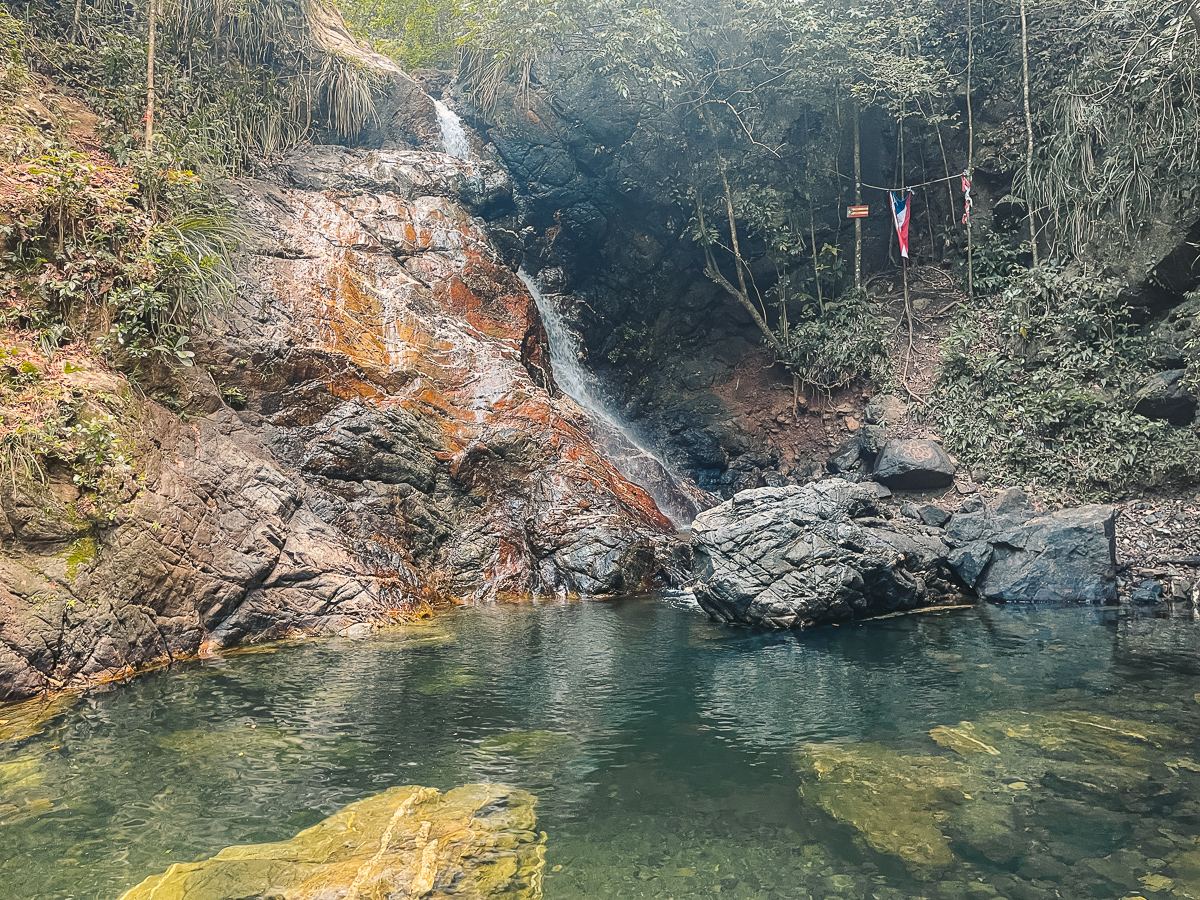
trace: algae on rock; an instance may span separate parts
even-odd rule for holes
[[[536,832],[535,797],[527,792],[498,785],[466,785],[443,794],[434,789],[404,785],[354,803],[285,842],[229,847],[205,861],[172,865],[164,874],[150,877],[123,895],[122,900],[222,900],[262,896],[278,900],[323,900],[330,897],[381,900],[404,897],[453,897],[467,900],[540,900],[546,835]]]
[[[1015,710],[987,714],[977,721],[932,728],[930,737],[955,756],[906,755],[877,743],[806,744],[794,757],[802,778],[800,796],[856,830],[871,848],[896,856],[917,872],[954,863],[953,842],[972,847],[995,863],[1006,863],[1026,850],[1012,832],[1015,806],[1036,806],[1049,796],[1103,795],[1105,805],[1122,804],[1146,789],[1150,768],[1156,760],[1175,774],[1190,761],[1177,758],[1184,741],[1178,733],[1164,726],[1081,711],[1034,713]],[[1099,860],[1092,869],[1112,881],[1104,862]]]
[[[508,732],[490,737],[479,744],[482,751],[492,754],[526,758],[535,757],[556,756],[565,752],[575,744],[575,740],[568,734],[546,730],[523,732]]]
[[[796,754],[796,764],[803,774],[816,777],[800,785],[800,796],[817,805],[837,820],[852,825],[875,850],[895,855],[915,868],[939,867],[954,861],[948,842],[940,827],[940,807],[955,794],[962,798],[965,772],[962,766],[944,757],[904,755],[874,742],[857,744],[805,744]]]

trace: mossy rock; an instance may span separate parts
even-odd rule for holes
[[[535,797],[527,792],[497,785],[467,785],[443,794],[433,789],[414,786],[397,787],[349,805],[327,819],[284,842],[230,847],[205,861],[172,865],[164,874],[150,877],[123,895],[121,900],[232,900],[236,898],[269,897],[273,900],[323,900],[334,897],[353,897],[360,900],[452,895],[458,900],[540,900],[546,835],[536,832]]]
[[[207,759],[228,757],[243,753],[251,753],[257,755],[276,754],[282,751],[299,751],[303,749],[303,741],[297,734],[274,728],[245,725],[231,729],[185,729],[169,733],[156,739],[156,744],[163,749]]]
[[[799,790],[802,798],[826,811],[837,820],[855,828],[873,849],[896,856],[915,869],[930,869],[950,864],[954,858],[940,824],[945,817],[940,808],[953,795],[962,798],[968,773],[962,765],[944,757],[904,755],[876,743],[853,744],[807,744],[796,753],[795,762],[805,780]]]
[[[527,758],[553,756],[560,755],[575,747],[575,740],[568,734],[546,730],[537,730],[524,732],[509,732],[488,738],[480,744],[480,750],[490,754]]]
[[[0,743],[20,741],[41,733],[51,721],[76,704],[79,699],[79,694],[63,693],[48,699],[40,698],[0,708]]]
[[[458,671],[425,681],[418,685],[416,689],[419,693],[429,696],[436,696],[453,693],[472,686],[476,684],[481,680],[479,676],[465,671]]]

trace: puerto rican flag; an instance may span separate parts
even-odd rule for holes
[[[908,191],[902,198],[895,191],[889,191],[894,222],[898,238],[901,255],[905,259],[909,258],[908,246],[909,247],[908,235],[912,196],[912,191]]]

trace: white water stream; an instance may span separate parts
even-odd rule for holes
[[[459,117],[440,100],[433,100],[441,129],[441,138],[445,152],[452,157],[465,161],[470,161],[471,154],[470,147],[470,141]]]
[[[690,516],[680,510],[679,480],[659,457],[636,439],[627,426],[609,411],[592,390],[593,376],[580,365],[576,336],[565,324],[552,303],[543,295],[537,281],[521,268],[516,273],[529,291],[536,304],[546,331],[554,380],[563,392],[602,423],[620,434],[643,458],[641,465],[636,459],[610,460],[625,477],[647,490],[661,511],[677,527],[690,526]],[[646,461],[661,470],[659,477],[646,477]],[[677,486],[670,496],[664,482]]]

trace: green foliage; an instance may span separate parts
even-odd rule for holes
[[[378,90],[379,78],[360,62],[338,53],[327,53],[324,58],[322,67],[315,77],[314,86],[329,127],[342,138],[356,136],[375,116],[374,94]]]
[[[493,109],[498,101],[502,84],[511,77],[517,81],[519,95],[529,90],[532,67],[540,61],[554,60],[566,75],[587,72],[605,78],[622,98],[645,93],[661,101],[682,80],[673,63],[681,57],[681,34],[671,23],[663,10],[637,0],[474,0],[465,11],[459,39],[463,52],[458,74],[460,82],[479,108]]]
[[[377,51],[390,57],[407,70],[432,67],[452,68],[456,62],[459,30],[462,24],[464,5],[460,0],[339,0],[338,6],[351,30],[358,37],[369,41]]]
[[[781,361],[806,385],[824,390],[841,387],[860,377],[869,377],[880,383],[888,380],[887,345],[890,324],[881,314],[878,304],[865,292],[852,290],[821,305],[811,298],[804,298],[798,322],[779,334],[785,355]]]
[[[113,513],[118,492],[132,471],[129,465],[131,446],[118,413],[124,409],[123,401],[80,384],[69,384],[50,372],[48,363],[23,348],[0,346],[0,358],[9,360],[0,369],[0,479],[15,488],[23,482],[44,485],[54,467],[64,467],[84,497],[75,510],[85,519]]]
[[[1081,255],[1096,242],[1128,241],[1152,222],[1167,201],[1194,205],[1200,183],[1200,100],[1195,79],[1200,43],[1186,11],[1195,4],[1129,0],[1114,5],[1048,3],[1038,18],[1048,25],[1035,58],[1040,134],[1029,193],[1051,249]]]
[[[193,353],[185,348],[191,326],[224,297],[232,283],[228,260],[241,232],[205,196],[199,177],[186,170],[158,168],[171,162],[161,154],[142,154],[134,171],[97,165],[78,152],[53,150],[26,165],[22,200],[9,209],[14,222],[0,229],[8,235],[9,251],[0,258],[0,284],[12,295],[18,323],[39,331],[48,357],[66,336],[82,337],[95,322],[88,319],[94,310],[103,310],[111,321],[116,350],[135,360],[157,351],[190,366]],[[140,191],[130,175],[144,171],[146,183]]]
[[[1077,272],[1042,269],[1033,271],[998,298],[995,308],[986,312],[976,310],[963,312],[944,348],[944,365],[931,415],[939,427],[948,448],[970,467],[993,472],[1002,480],[1032,480],[1088,496],[1108,496],[1128,485],[1154,485],[1177,479],[1193,478],[1200,469],[1200,443],[1194,427],[1178,428],[1132,413],[1133,394],[1149,370],[1149,339],[1137,334],[1116,298],[1116,284]]]
[[[4,10],[0,8],[0,101],[12,101],[28,83],[29,73],[22,50],[24,42],[24,34],[19,22]]]

